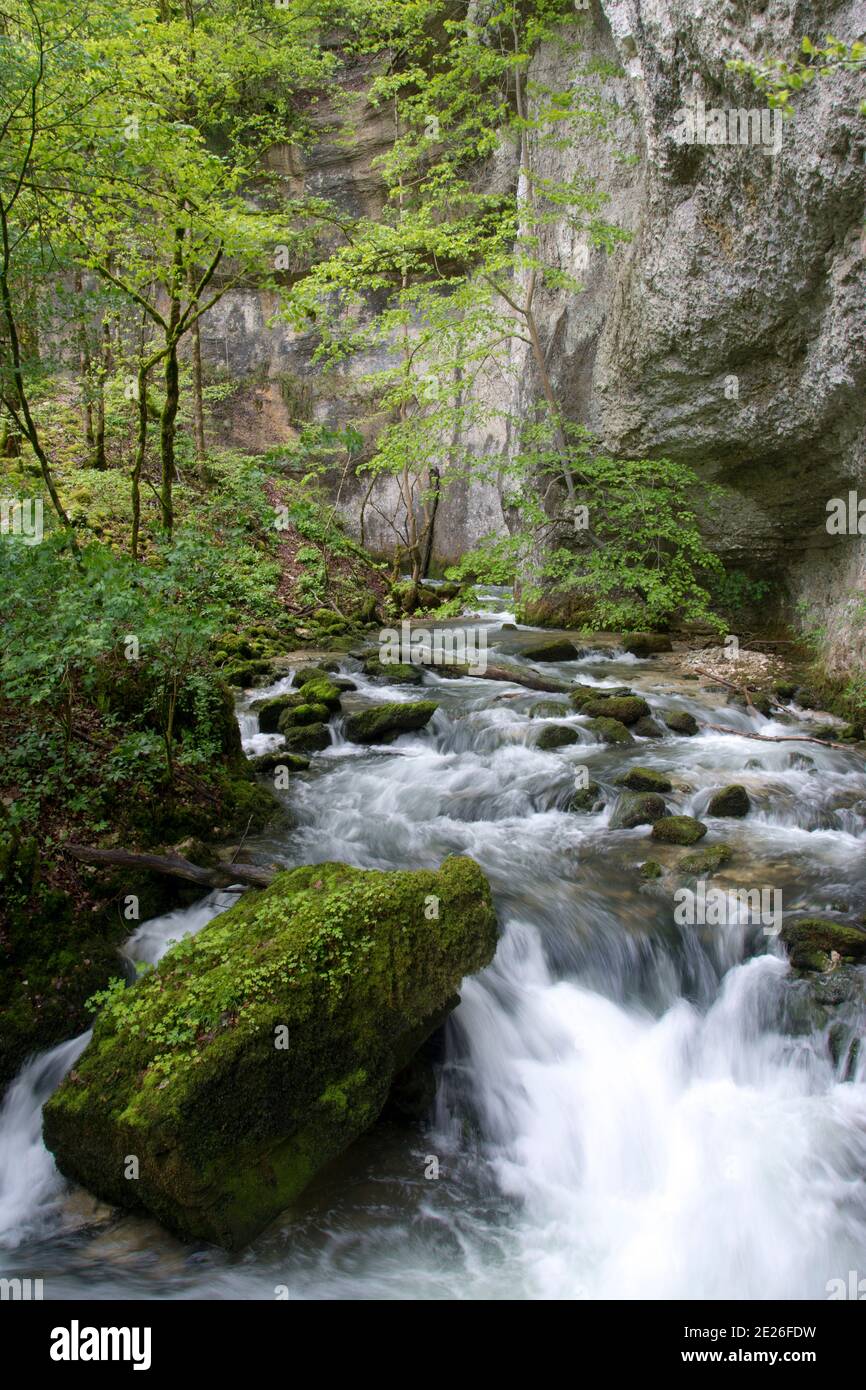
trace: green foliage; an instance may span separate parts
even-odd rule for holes
[[[793,98],[801,91],[814,83],[816,79],[830,77],[839,71],[861,73],[866,65],[866,43],[858,40],[849,44],[827,35],[823,44],[817,43],[807,36],[802,39],[799,54],[790,59],[774,58],[763,64],[752,63],[745,60],[732,60],[727,64],[730,69],[750,77],[759,91],[767,94],[770,106],[781,110],[785,116],[792,116],[794,112]],[[866,99],[860,101],[859,112],[866,116]]]

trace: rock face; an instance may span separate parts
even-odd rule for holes
[[[866,430],[866,244],[863,239],[866,123],[858,113],[861,75],[837,73],[796,94],[794,119],[768,128],[769,142],[711,144],[678,142],[686,110],[758,111],[766,102],[749,80],[727,70],[730,57],[759,61],[796,52],[804,34],[852,40],[863,34],[863,0],[768,0],[759,6],[674,0],[598,0],[575,14],[574,36],[583,45],[583,59],[551,43],[531,63],[530,83],[553,91],[584,82],[614,107],[612,140],[579,137],[541,143],[535,153],[538,179],[573,180],[587,171],[610,198],[601,214],[633,237],[611,254],[590,245],[586,232],[557,225],[543,227],[541,253],[557,270],[582,281],[584,292],[546,284],[536,300],[545,350],[565,415],[594,429],[606,450],[622,457],[663,456],[695,466],[702,479],[731,489],[715,517],[706,516],[709,541],[727,561],[774,585],[760,619],[775,609],[796,620],[800,599],[812,609],[807,626],[825,630],[825,657],[841,670],[859,661],[852,598],[866,574],[866,549],[859,534],[827,534],[827,502],[863,485]],[[316,335],[267,324],[275,306],[266,295],[244,290],[227,295],[205,321],[204,355],[234,380],[249,380],[247,416],[237,397],[228,403],[228,417],[243,448],[264,451],[311,419],[334,426],[369,414],[360,379],[370,362],[324,377],[312,364]],[[385,106],[377,111],[364,99],[362,72],[344,130],[328,131],[329,111],[314,114],[324,133],[306,164],[288,147],[273,156],[301,189],[332,198],[349,214],[376,213],[383,201],[374,163],[394,138]],[[435,529],[434,562],[451,563],[488,533],[508,531],[502,499],[494,484],[460,480],[444,491]],[[498,404],[515,419],[528,418],[532,391],[528,352],[517,349]],[[503,147],[481,181],[492,188],[515,186],[518,153]],[[345,480],[339,508],[357,535],[364,476]],[[507,457],[515,441],[491,428],[477,452]],[[374,549],[389,550],[391,536],[371,507],[366,540]],[[396,484],[389,480],[374,500],[386,518],[400,505]]]
[[[250,895],[202,931],[172,948],[152,973],[111,1000],[97,1019],[91,1043],[44,1111],[45,1138],[62,1172],[108,1202],[151,1213],[181,1237],[236,1247],[248,1241],[303,1190],[315,1173],[373,1123],[382,1109],[392,1080],[454,1005],[462,978],[489,963],[495,948],[495,919],[486,878],[472,860],[451,857],[437,871],[379,872],[326,863],[282,873],[266,891]],[[138,1159],[138,1180],[126,1177],[130,1155]]]

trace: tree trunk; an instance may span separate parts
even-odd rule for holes
[[[179,367],[176,341],[172,339],[169,343],[165,361],[165,398],[160,421],[161,463],[161,492],[162,526],[170,538],[174,521],[173,504],[173,484],[175,472],[175,440],[176,422],[179,405]]]
[[[203,396],[203,381],[200,324],[196,317],[191,327],[191,355],[193,398],[194,435],[196,459],[199,469],[204,466],[206,459],[206,449]],[[191,284],[194,285],[194,276],[191,271],[190,278]]]

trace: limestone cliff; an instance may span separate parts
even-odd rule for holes
[[[773,579],[784,616],[808,605],[810,625],[822,624],[830,666],[851,665],[852,611],[866,568],[862,538],[826,532],[826,502],[863,484],[866,386],[866,120],[857,113],[863,78],[835,74],[798,96],[793,120],[752,128],[751,144],[678,142],[683,110],[749,111],[764,103],[749,82],[727,70],[727,60],[791,54],[805,33],[851,40],[866,31],[864,0],[767,0],[759,5],[723,0],[594,0],[574,18],[588,59],[603,59],[597,81],[616,111],[612,140],[538,149],[538,172],[559,179],[588,166],[610,194],[609,217],[631,231],[631,241],[611,255],[590,251],[569,233],[548,228],[550,259],[584,280],[585,293],[547,292],[540,308],[550,364],[569,415],[594,427],[606,448],[626,456],[666,456],[694,464],[702,478],[730,488],[728,503],[707,523],[718,551],[750,574]],[[300,415],[337,422],[369,412],[351,373],[335,384],[311,367],[312,339],[268,324],[268,305],[249,293],[229,298],[209,324],[206,352],[238,376],[256,373],[252,403],[235,415],[241,442],[262,448],[288,438]],[[387,122],[367,104],[360,83],[350,129],[329,132],[296,173],[300,181],[354,211],[374,209],[380,195],[374,161],[391,137]],[[435,558],[452,561],[486,533],[506,526],[495,488],[457,486],[445,495],[437,520]],[[552,47],[535,56],[533,76],[561,87],[586,77]],[[348,478],[340,501],[355,527],[366,483]],[[384,551],[390,542],[387,524],[368,510],[366,541]],[[529,381],[528,365],[516,374],[511,407],[518,416]],[[490,179],[516,178],[516,154],[505,150]],[[510,442],[504,435],[492,444],[506,454]],[[395,498],[379,498],[385,516]]]

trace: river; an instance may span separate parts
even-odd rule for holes
[[[646,661],[603,651],[543,671],[601,687],[627,684],[656,707],[677,708],[736,731],[607,746],[593,742],[580,715],[565,713],[582,741],[551,753],[532,746],[543,721],[528,712],[542,696],[499,682],[425,675],[425,695],[442,701],[430,727],[377,750],[348,744],[335,722],[332,745],[285,792],[293,828],[251,845],[257,854],[289,866],[332,859],[374,868],[436,866],[447,853],[470,854],[490,875],[502,936],[493,965],[463,985],[461,1004],[448,1023],[435,1107],[424,1125],[381,1123],[318,1178],[300,1201],[240,1256],[181,1244],[148,1219],[110,1212],[62,1181],[40,1139],[40,1108],[88,1040],[76,1038],[29,1062],[7,1094],[0,1120],[0,1262],[4,1276],[42,1277],[48,1298],[367,1299],[827,1298],[827,1282],[866,1266],[866,1047],[854,1062],[847,1043],[865,1029],[862,1001],[822,1012],[811,1005],[810,984],[793,978],[775,937],[740,921],[717,927],[674,924],[671,879],[644,880],[637,867],[649,857],[671,866],[685,851],[650,841],[647,828],[611,830],[609,809],[593,814],[566,810],[579,764],[610,793],[615,776],[633,763],[667,772],[679,788],[666,798],[675,813],[703,815],[711,790],[735,780],[748,788],[754,808],[745,820],[713,820],[702,847],[723,840],[735,853],[712,885],[780,889],[786,914],[839,908],[851,919],[866,913],[866,774],[857,752],[748,738],[808,730],[805,714],[784,725],[747,712],[683,679],[670,657]],[[200,929],[235,898],[224,893],[138,928],[127,951],[152,962],[179,936]],[[479,618],[497,655],[512,659],[527,631],[504,630],[501,594]],[[341,665],[366,700],[417,699],[418,688],[376,685],[348,657]],[[250,699],[287,689],[292,674],[246,697],[238,713],[249,751],[272,746],[249,709]]]

